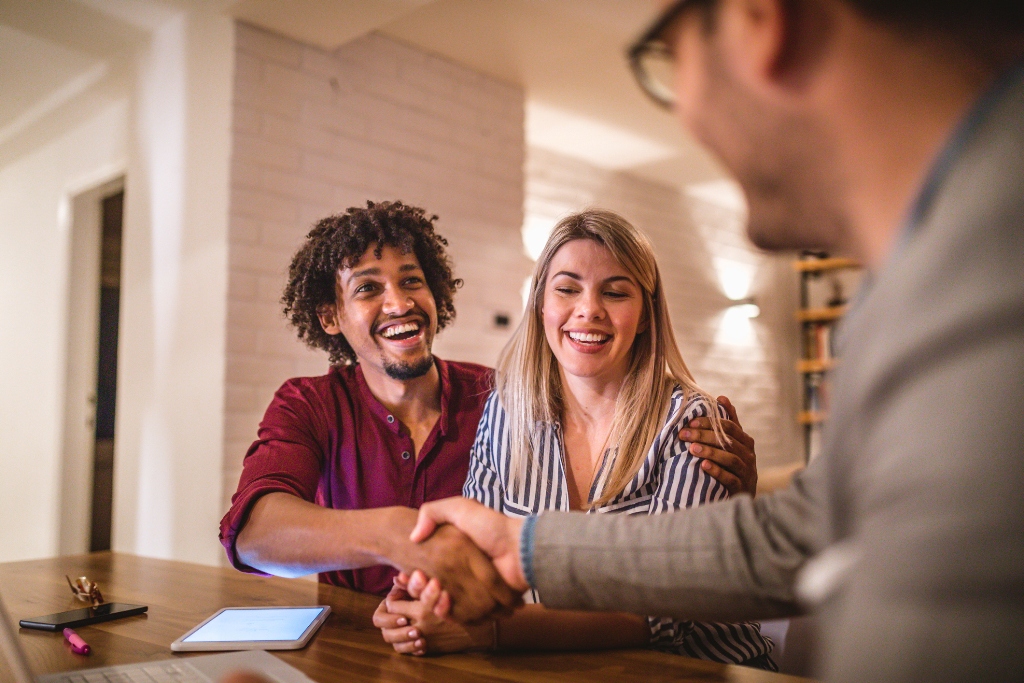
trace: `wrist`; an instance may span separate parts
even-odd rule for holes
[[[484,622],[470,626],[465,627],[470,643],[469,649],[475,651],[494,651],[498,648],[497,637],[497,620],[489,620]]]
[[[513,545],[509,553],[510,557],[509,586],[517,590],[522,591],[530,590],[531,585],[527,575],[527,570],[524,566],[524,549],[522,545],[524,541],[532,546],[532,522],[530,528],[530,533],[525,535],[529,537],[524,540],[524,518],[507,518],[508,537]],[[532,555],[532,547],[525,548],[528,554]]]
[[[378,518],[374,522],[363,526],[364,532],[360,534],[360,549],[377,564],[385,564],[401,569],[408,569],[404,566],[408,547],[412,544],[408,537],[416,521],[416,510],[399,506],[391,506],[370,511]]]

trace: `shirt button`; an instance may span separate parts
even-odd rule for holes
[[[411,456],[410,452],[406,451],[402,452],[401,457],[405,460],[409,460]]]
[[[394,423],[395,419],[393,415],[388,415],[387,418],[388,423]]]

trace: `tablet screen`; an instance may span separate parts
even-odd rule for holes
[[[298,640],[309,626],[323,611],[323,607],[301,608],[227,609],[216,616],[182,641],[186,643],[217,642],[277,641],[291,641]]]

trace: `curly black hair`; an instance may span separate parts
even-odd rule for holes
[[[405,254],[414,252],[436,304],[438,329],[442,329],[455,318],[454,293],[463,281],[453,277],[452,266],[446,251],[447,241],[433,230],[437,215],[427,216],[424,209],[406,205],[401,202],[367,202],[366,208],[351,207],[343,214],[329,216],[319,221],[308,234],[304,243],[294,256],[289,269],[289,279],[281,299],[285,316],[296,329],[299,338],[312,348],[322,349],[328,352],[331,364],[351,365],[356,362],[355,352],[342,334],[330,335],[321,327],[317,313],[323,306],[336,303],[336,278],[339,270],[351,266],[374,244],[375,254],[379,259],[384,246],[391,246]]]

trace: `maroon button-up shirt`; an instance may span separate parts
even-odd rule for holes
[[[259,427],[258,437],[246,454],[238,488],[221,523],[220,538],[233,565],[244,572],[260,573],[239,560],[234,545],[254,503],[266,493],[282,491],[329,508],[351,510],[401,505],[416,508],[428,501],[460,495],[467,475],[469,454],[486,399],[492,388],[492,370],[479,365],[437,360],[441,387],[441,416],[421,449],[422,457],[418,459],[408,429],[372,395],[359,366],[333,367],[326,376],[290,379],[278,390]],[[383,595],[389,591],[396,571],[387,565],[319,574],[322,582]]]

